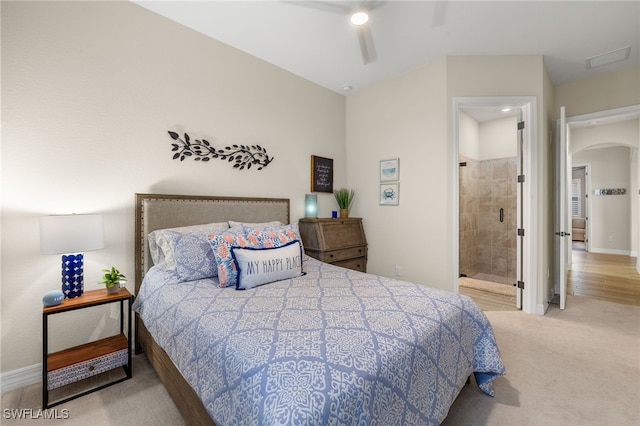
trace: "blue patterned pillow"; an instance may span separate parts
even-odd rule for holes
[[[241,227],[237,226],[227,231],[216,234],[209,234],[208,238],[211,249],[214,255],[218,270],[219,283],[220,287],[235,286],[237,282],[237,267],[233,259],[231,248],[232,246],[241,247],[247,247],[252,245],[244,234]]]
[[[301,246],[298,240],[293,240],[281,246],[272,248],[244,247],[231,247],[231,252],[235,263],[237,267],[237,279],[236,290],[243,290],[253,288],[265,284],[295,277],[302,275],[302,251]]]
[[[197,233],[193,233],[183,234],[169,231],[164,234],[172,248],[173,257],[176,265],[175,271],[182,282],[198,280],[218,276],[218,270],[214,255],[211,248],[207,234]]]
[[[200,233],[205,236],[209,233],[216,232],[230,228],[227,222],[218,222],[205,224],[163,229],[158,230],[151,232],[148,236],[149,251],[154,264],[165,270],[175,270],[176,266],[174,247],[175,234],[185,234]]]

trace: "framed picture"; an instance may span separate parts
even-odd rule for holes
[[[380,182],[389,181],[399,181],[399,158],[394,159],[384,160],[380,161]]]
[[[396,182],[392,183],[380,183],[380,205],[399,205],[399,183]]]
[[[333,193],[333,159],[311,155],[311,192],[320,192]]]

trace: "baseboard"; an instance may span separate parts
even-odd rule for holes
[[[539,304],[536,305],[536,315],[545,315],[548,309],[555,294],[555,287],[551,286],[548,291],[548,293],[546,299],[543,303]]]
[[[42,365],[41,363],[26,367],[0,374],[0,387],[2,395],[6,392],[10,391],[33,384],[38,383],[42,381]]]
[[[537,315],[544,316],[550,304],[549,302],[544,302],[544,303],[536,305],[536,310],[535,314]]]
[[[630,256],[631,254],[632,253],[628,250],[613,249],[599,248],[592,248],[591,247],[590,252],[594,253],[605,254],[623,255]]]

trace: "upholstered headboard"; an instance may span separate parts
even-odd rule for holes
[[[148,244],[147,235],[154,230],[232,220],[240,222],[256,222],[279,221],[288,225],[290,218],[290,199],[201,196],[174,195],[158,194],[135,194],[135,201],[135,293],[137,294],[145,273],[152,265]]]

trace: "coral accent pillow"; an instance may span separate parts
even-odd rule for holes
[[[297,224],[293,225],[287,225],[275,227],[259,228],[254,228],[243,226],[245,232],[249,241],[255,246],[265,248],[279,247],[293,240],[298,240],[302,244]]]
[[[208,237],[218,268],[218,275],[220,287],[236,286],[237,282],[237,267],[232,257],[231,247],[248,247],[252,245],[242,232],[239,226],[240,232],[234,231],[228,231],[217,234],[209,234]]]

